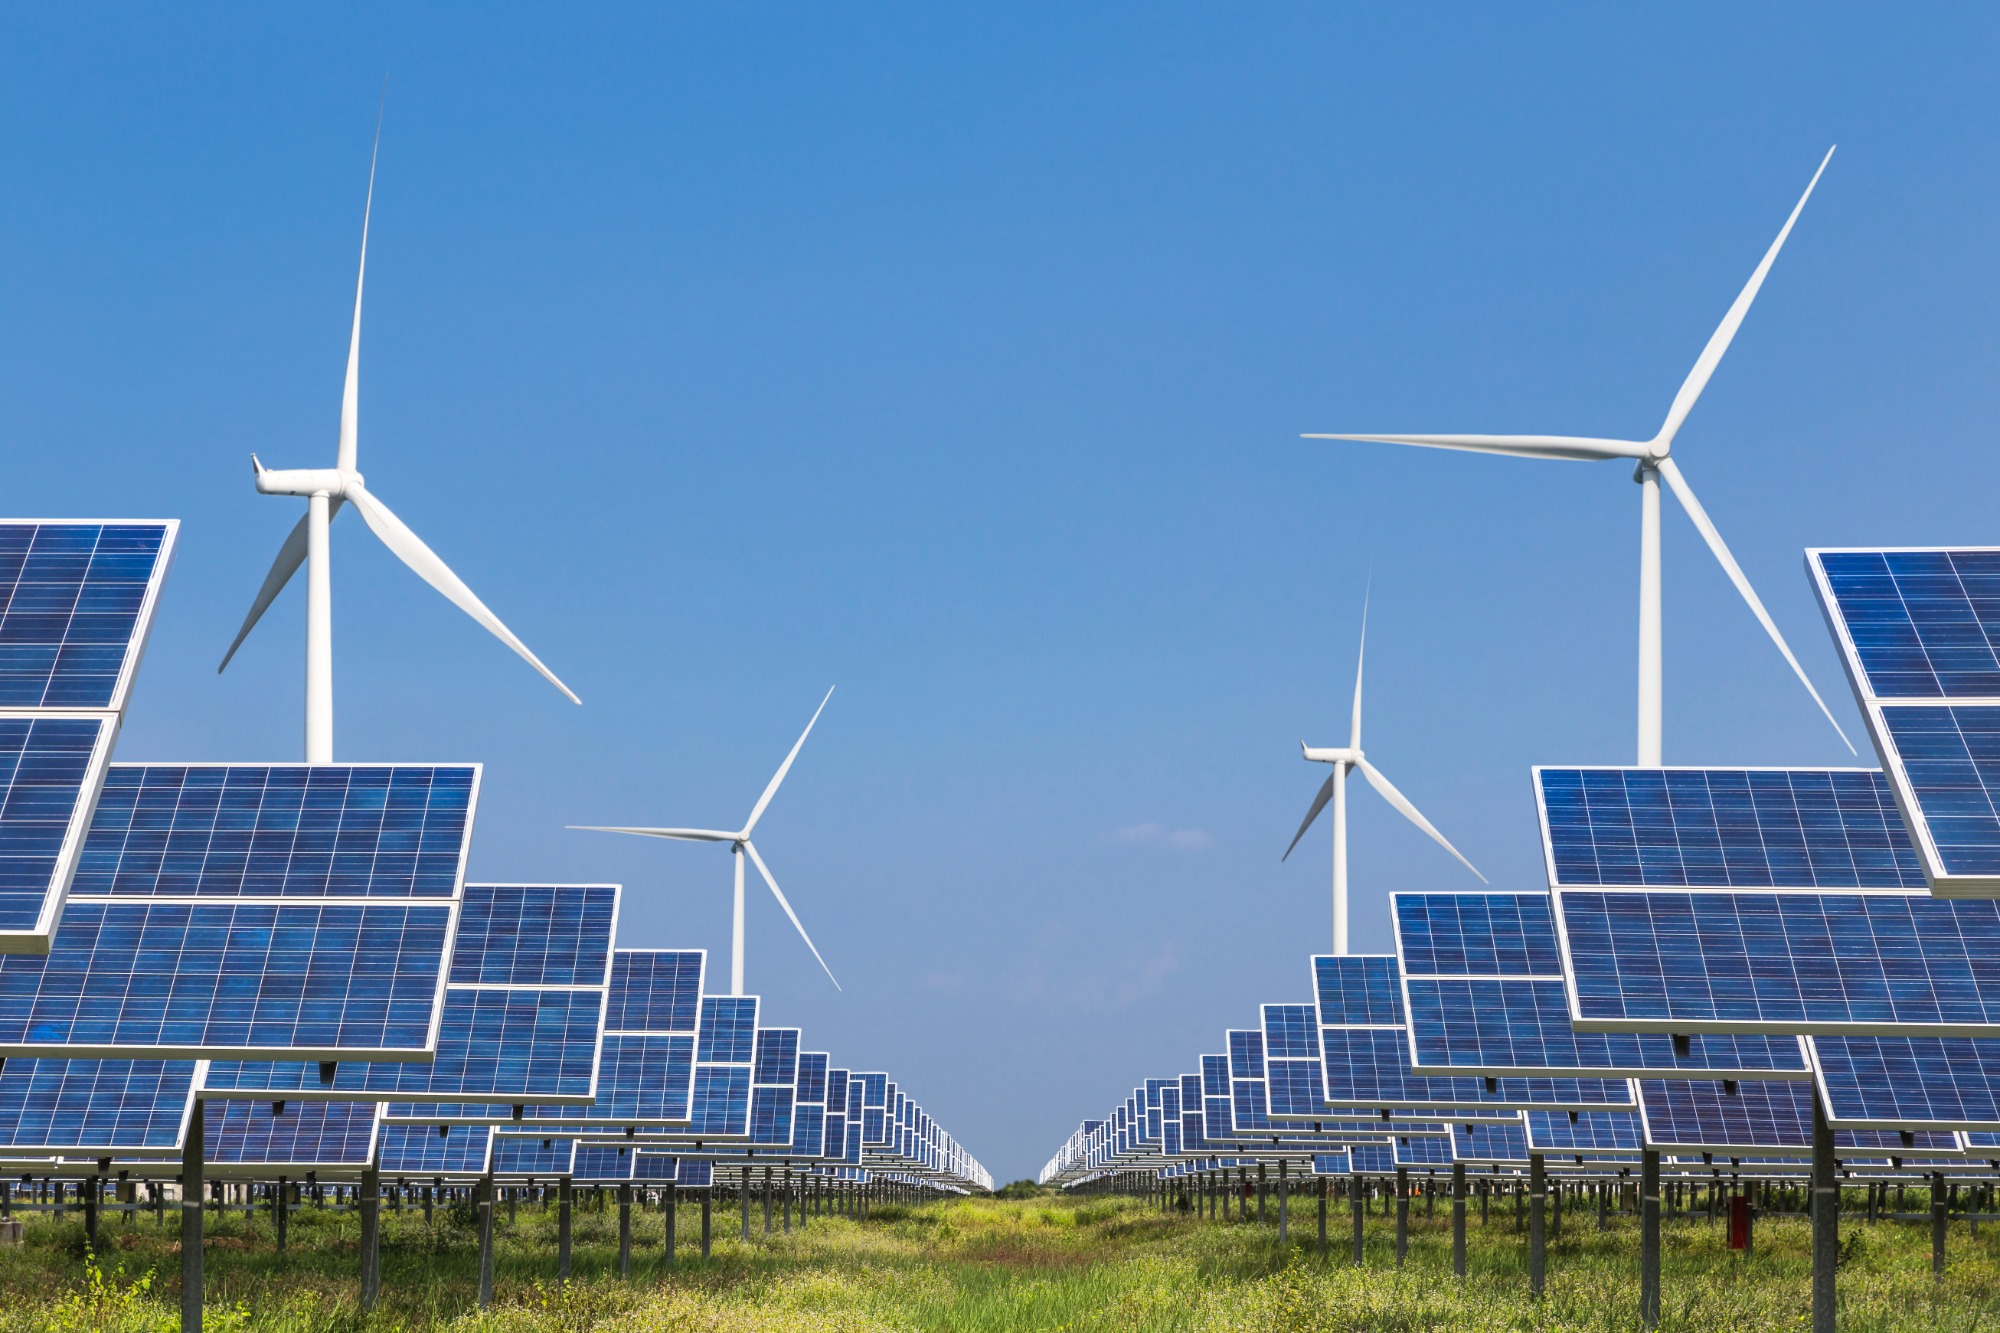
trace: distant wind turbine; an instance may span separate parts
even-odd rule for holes
[[[522,643],[415,533],[364,487],[364,478],[357,470],[358,374],[367,238],[375,173],[375,152],[371,152],[371,163],[362,237],[360,264],[344,386],[336,466],[329,469],[271,470],[251,455],[258,493],[305,497],[309,508],[283,543],[237,635],[217,668],[222,673],[255,625],[303,562],[308,566],[305,745],[307,763],[333,762],[332,633],[329,524],[345,502],[355,504],[367,526],[387,548],[435,589],[522,657],[574,703],[579,698]],[[375,144],[379,151],[380,115]]]
[[[1637,751],[1640,766],[1655,767],[1662,765],[1662,660],[1659,480],[1664,479],[1763,628],[1851,752],[1854,748],[1795,656],[1669,453],[1677,434],[1729,346],[1834,151],[1831,147],[1780,232],[1713,334],[1674,399],[1660,430],[1647,441],[1543,435],[1455,435],[1307,434],[1302,438],[1391,443],[1533,458],[1582,461],[1635,460],[1635,479],[1642,489]]]
[[[751,840],[751,835],[792,765],[834,690],[830,689],[799,738],[777,770],[752,809],[742,829],[733,831],[700,829],[611,826],[568,826],[583,831],[601,831],[664,839],[731,844],[734,866],[734,881],[731,958],[731,995],[745,995],[745,855],[753,862],[775,898],[834,985],[841,988]]]
[[[1346,776],[1351,769],[1357,769],[1380,796],[1486,883],[1485,878],[1366,757],[1362,749],[1362,692],[1367,610],[1365,598],[1348,744],[1343,747],[1311,747],[1300,742],[1304,759],[1333,765],[1282,860],[1286,860],[1330,800],[1333,805],[1333,952],[1338,955],[1348,954],[1348,893]]]

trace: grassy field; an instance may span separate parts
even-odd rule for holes
[[[553,1282],[554,1214],[527,1207],[498,1233],[496,1308],[483,1315],[473,1309],[477,1267],[471,1210],[384,1214],[384,1307],[365,1321],[354,1307],[358,1225],[351,1214],[305,1208],[294,1214],[287,1253],[276,1253],[267,1217],[216,1220],[207,1250],[210,1328],[233,1330],[489,1330],[528,1333],[862,1329],[925,1330],[1368,1330],[1372,1332],[1636,1328],[1636,1221],[1618,1218],[1601,1234],[1592,1215],[1572,1214],[1550,1247],[1548,1296],[1537,1305],[1526,1298],[1526,1245],[1505,1208],[1470,1226],[1471,1276],[1462,1284],[1451,1276],[1448,1210],[1413,1218],[1410,1260],[1394,1267],[1392,1221],[1371,1214],[1364,1267],[1345,1262],[1346,1216],[1334,1205],[1331,1259],[1316,1256],[1312,1200],[1297,1200],[1291,1245],[1280,1247],[1274,1226],[1165,1216],[1132,1199],[1040,1197],[881,1208],[865,1224],[831,1218],[743,1246],[734,1239],[735,1212],[718,1209],[715,1258],[662,1272],[662,1215],[635,1210],[634,1280],[615,1279],[616,1209],[577,1212],[575,1282]],[[79,1217],[29,1219],[25,1246],[0,1249],[0,1330],[118,1332],[177,1328],[177,1243],[149,1220],[105,1225],[102,1275],[94,1276]],[[1842,1329],[1971,1331],[2000,1325],[2000,1227],[1952,1226],[1947,1277],[1932,1280],[1926,1225],[1842,1221]],[[1760,1219],[1756,1253],[1746,1262],[1725,1249],[1722,1227],[1695,1217],[1665,1224],[1665,1330],[1799,1330],[1809,1308],[1806,1223],[1792,1218]],[[698,1210],[682,1208],[682,1256],[698,1230]]]

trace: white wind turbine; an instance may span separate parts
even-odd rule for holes
[[[839,985],[751,840],[753,832],[792,765],[834,690],[830,689],[799,738],[761,794],[741,830],[722,830],[611,826],[568,826],[583,831],[601,831],[664,839],[730,844],[733,853],[734,881],[731,952],[731,995],[745,995],[745,855],[753,862],[775,898],[838,991]]]
[[[1831,147],[1780,232],[1713,334],[1674,399],[1657,435],[1644,441],[1544,435],[1469,435],[1307,434],[1303,438],[1393,443],[1532,458],[1583,461],[1634,460],[1634,479],[1642,488],[1637,747],[1639,766],[1661,766],[1662,661],[1659,481],[1664,479],[1763,628],[1852,753],[1853,746],[1787,644],[1744,573],[1670,455],[1673,441],[1729,346],[1833,152]]]
[[[305,497],[309,508],[283,543],[239,631],[218,668],[219,674],[302,563],[308,566],[305,738],[306,761],[331,764],[333,724],[329,524],[344,503],[353,503],[377,539],[423,579],[529,663],[573,702],[581,702],[485,605],[420,538],[364,487],[364,477],[357,471],[358,371],[367,238],[375,171],[375,155],[372,151],[353,319],[344,385],[336,465],[328,469],[271,470],[251,455],[258,493]],[[379,118],[375,145],[379,151]]]
[[[1333,765],[1282,860],[1286,860],[1330,800],[1333,805],[1333,952],[1338,955],[1348,954],[1348,906],[1346,777],[1349,771],[1357,769],[1381,797],[1485,882],[1485,878],[1365,756],[1362,746],[1362,692],[1367,610],[1365,599],[1348,745],[1341,747],[1311,747],[1300,742],[1304,759]]]

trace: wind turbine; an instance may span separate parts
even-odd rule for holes
[[[752,842],[751,836],[833,693],[831,687],[799,738],[777,770],[752,809],[742,829],[733,831],[700,829],[609,826],[568,826],[583,831],[602,831],[662,839],[731,844],[735,876],[734,880],[731,953],[731,995],[744,995],[745,933],[745,855],[753,862],[774,897],[838,991],[839,985]]]
[[[1311,747],[1300,742],[1304,759],[1333,765],[1282,860],[1286,860],[1330,800],[1333,805],[1333,952],[1338,955],[1348,954],[1348,903],[1346,778],[1349,770],[1358,770],[1379,795],[1482,880],[1486,879],[1365,756],[1362,746],[1362,691],[1367,609],[1365,598],[1348,744],[1343,747]]]
[[[1637,749],[1639,766],[1661,766],[1662,659],[1659,483],[1663,478],[1763,628],[1851,752],[1855,749],[1812,683],[1669,453],[1677,434],[1729,346],[1834,151],[1831,147],[1779,233],[1710,339],[1674,399],[1658,433],[1644,441],[1546,435],[1460,435],[1307,434],[1302,438],[1391,443],[1532,458],[1581,461],[1634,460],[1634,480],[1642,487]]]
[[[344,385],[336,463],[332,469],[269,470],[252,454],[256,489],[261,494],[305,497],[309,509],[286,538],[218,670],[221,674],[260,618],[303,563],[308,565],[305,742],[307,763],[331,763],[333,723],[329,525],[344,503],[353,503],[376,538],[424,580],[518,654],[567,697],[579,705],[581,700],[526,647],[422,540],[367,489],[357,467],[358,417],[358,370],[367,241],[380,128],[379,117],[365,206],[359,271]]]

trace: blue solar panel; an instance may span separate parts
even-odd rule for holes
[[[1794,1082],[1746,1081],[1731,1085],[1701,1080],[1641,1080],[1641,1108],[1647,1144],[1664,1150],[1739,1153],[1749,1150],[1781,1156],[1811,1153],[1814,1087]],[[1955,1155],[1962,1151],[1955,1133],[1918,1132],[1907,1135],[1892,1132],[1847,1130],[1836,1133],[1836,1148],[1844,1153],[1883,1153],[1895,1156]]]
[[[579,1143],[575,1147],[572,1168],[573,1178],[580,1181],[599,1182],[622,1182],[631,1180],[636,1163],[637,1149]]]
[[[1349,1172],[1358,1175],[1384,1175],[1392,1173],[1397,1166],[1393,1146],[1386,1141],[1378,1145],[1354,1145],[1349,1148],[1347,1154]]]
[[[787,1146],[792,1142],[793,1120],[793,1089],[789,1087],[753,1087],[749,1119],[749,1142],[760,1147]]]
[[[110,717],[0,717],[0,951],[43,951],[76,871],[94,795],[103,782],[118,724]]]
[[[1398,1135],[1392,1140],[1395,1166],[1400,1167],[1448,1167],[1454,1162],[1452,1137],[1445,1135]]]
[[[820,1104],[795,1102],[791,1139],[791,1154],[800,1157],[819,1157],[825,1153],[824,1139],[826,1115],[825,1107]]]
[[[574,1144],[568,1140],[550,1140],[496,1134],[492,1141],[492,1169],[498,1176],[540,1178],[557,1177],[571,1173]],[[383,1132],[385,1136],[391,1131],[385,1123]]]
[[[2000,902],[1938,900],[1918,894],[1558,890],[1556,897],[1572,981],[1572,1020],[1590,1030],[1791,1032],[1855,1035],[2000,1035]]]
[[[1313,961],[1320,1020],[1322,1026],[1398,1026],[1404,1022],[1396,958],[1378,955],[1350,955],[1342,957],[1318,956]]]
[[[192,1061],[17,1060],[7,1061],[0,1071],[0,1155],[62,1153],[83,1156],[169,1154],[178,1152],[193,1099],[196,1064]]]
[[[586,1108],[552,1106],[528,1109],[529,1118],[573,1124],[604,1132],[638,1126],[660,1126],[686,1123],[690,1117],[690,1090],[695,1070],[693,1037],[680,1034],[647,1035],[626,1033],[605,1035],[599,1070],[595,1104]]]
[[[121,709],[146,636],[159,587],[171,559],[177,522],[42,522],[0,521],[0,708]]]
[[[747,1065],[702,1065],[695,1069],[688,1134],[701,1137],[741,1137],[748,1133],[750,1091],[750,1071]]]
[[[380,1154],[378,1168],[381,1174],[389,1176],[469,1176],[485,1174],[493,1132],[485,1126],[454,1127],[442,1134],[432,1126],[398,1126],[385,1123],[380,1128]]]
[[[1820,1037],[1809,1039],[1831,1122],[1837,1126],[2000,1130],[2000,1040],[1956,1038]]]
[[[618,949],[614,956],[606,1031],[657,1032],[696,1032],[701,1009],[701,985],[706,954],[700,951],[639,950]]]
[[[1450,1140],[1450,1159],[1481,1164],[1515,1162],[1524,1163],[1528,1161],[1529,1150],[1525,1124],[1500,1124],[1452,1125]]]
[[[800,1033],[798,1029],[757,1029],[755,1035],[753,1083],[791,1086],[796,1084]]]
[[[449,979],[453,985],[606,986],[619,893],[616,886],[468,885],[465,890]]]
[[[1932,891],[1941,895],[1991,896],[2000,893],[2000,745],[2000,676],[1988,627],[1994,620],[1993,575],[2000,551],[1975,549],[1809,551],[1806,558],[1872,734],[1895,786]]]
[[[116,765],[111,766],[85,841],[72,893],[82,897],[390,897],[449,898],[458,895],[480,773],[475,765],[444,766],[244,765]]]
[[[153,1058],[421,1059],[433,1048],[452,907],[447,903],[206,903],[81,901],[72,897],[47,956],[0,955],[0,1055]]]
[[[1816,568],[1821,591],[1859,689],[1875,698],[2000,697],[2000,555],[2000,549],[1937,549],[1905,550],[1816,550],[1807,552],[1808,568]]]
[[[1537,1152],[1637,1154],[1642,1148],[1642,1127],[1637,1113],[1623,1112],[1586,1113],[1575,1115],[1557,1112],[1529,1111],[1526,1115],[1528,1145]]]
[[[1551,886],[1923,888],[1923,869],[1898,812],[1889,780],[1877,771],[1855,769],[1794,769],[1536,768],[1535,777]]]
[[[798,1102],[824,1104],[828,1099],[829,1056],[825,1053],[805,1052],[798,1056],[797,1097]]]
[[[365,1094],[384,1099],[433,1102],[443,1098],[584,1103],[593,1097],[603,1003],[602,991],[581,989],[546,990],[454,987],[447,990],[436,1058],[429,1064],[342,1062],[330,1089],[321,1087],[318,1066],[312,1063],[217,1061],[212,1064],[205,1086],[213,1094],[278,1091],[291,1095],[335,1099]]]
[[[702,999],[697,1058],[700,1063],[748,1064],[752,1059],[755,1037],[756,997],[710,997]]]
[[[305,1169],[365,1166],[375,1159],[377,1112],[375,1103],[325,1102],[287,1104],[282,1114],[275,1114],[269,1102],[218,1102],[204,1107],[204,1154],[211,1167],[248,1166],[284,1166]]]
[[[1684,1055],[1667,1034],[1579,1034],[1572,1026],[1560,965],[1558,938],[1548,894],[1393,894],[1392,910],[1405,970],[1413,1071],[1425,1074],[1609,1076],[1712,1076],[1716,1073],[1805,1078],[1810,1075],[1799,1040],[1789,1036],[1713,1034],[1690,1039]]]

